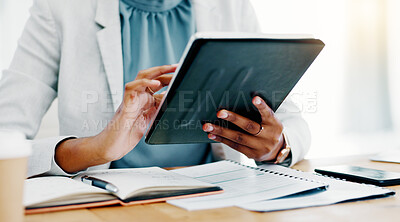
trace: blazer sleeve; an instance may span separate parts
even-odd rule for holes
[[[33,152],[28,161],[28,177],[41,174],[68,175],[60,168],[55,164],[54,157],[55,146],[61,141],[71,136],[63,136],[38,140],[33,140],[36,135],[44,115],[57,95],[58,74],[60,59],[60,42],[48,4],[46,0],[35,0],[33,5],[30,10],[30,17],[19,40],[18,45],[12,61],[8,69],[4,70],[0,84],[0,128],[19,131],[24,133],[28,139],[32,140],[32,144]]]

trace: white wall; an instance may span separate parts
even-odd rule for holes
[[[22,32],[25,23],[29,16],[29,8],[31,7],[33,0],[0,0],[0,70],[7,69],[12,59],[15,49],[16,49],[18,40]],[[41,138],[45,137],[56,136],[59,134],[57,112],[57,102],[55,101],[51,107],[49,111],[45,116],[43,120],[41,128],[38,133],[37,138]]]
[[[384,149],[400,147],[400,139],[398,139],[396,131],[391,131],[380,125],[380,119],[385,119],[384,112],[379,112],[380,100],[388,100],[388,98],[378,98],[374,95],[386,95],[379,90],[379,86],[373,84],[372,79],[377,78],[378,82],[389,74],[389,79],[392,111],[397,128],[400,128],[400,91],[398,86],[400,82],[400,46],[399,17],[400,3],[396,0],[318,0],[252,0],[261,24],[262,30],[267,33],[310,33],[324,41],[326,45],[322,52],[295,88],[293,94],[295,99],[302,108],[303,114],[310,126],[312,133],[312,146],[307,158],[379,152]],[[352,60],[353,70],[363,70],[362,64],[358,67],[354,67],[354,62],[362,63],[367,60],[358,60],[363,54],[354,50],[351,46],[353,42],[358,43],[357,47],[374,48],[382,52],[388,51],[388,73],[384,69],[375,71],[370,70],[366,73],[349,73],[348,59]],[[384,19],[378,16],[376,4],[382,5],[387,4],[388,49],[376,48],[382,45],[382,40],[374,42],[374,35],[379,36],[379,27],[375,30],[370,29],[367,21],[360,17],[364,14],[373,22]],[[354,111],[345,105],[363,99],[367,100],[371,98],[370,103],[358,102],[363,106]],[[350,29],[359,22],[366,32],[366,36],[359,36]],[[362,124],[369,127],[369,132],[364,134],[360,128]],[[350,81],[354,81],[354,77],[361,76],[356,84],[352,85]],[[349,101],[350,96],[356,93],[360,95]],[[364,64],[374,68],[374,64]],[[363,74],[370,76],[364,79]],[[380,55],[372,55],[378,59]],[[375,50],[365,50],[370,53]],[[363,41],[369,43],[363,45]],[[369,83],[372,87],[368,88]]]
[[[400,81],[400,12],[400,0],[388,0],[388,12],[387,16],[388,22],[388,56],[389,78],[389,82],[391,97],[392,113],[393,119],[393,124],[396,131],[400,132],[400,99],[399,97],[400,93],[400,89],[399,85]]]
[[[6,68],[9,64],[12,58],[12,56],[17,44],[17,40],[21,33],[23,29],[24,24],[29,15],[28,10],[31,4],[32,4],[32,0],[1,0],[0,3],[0,68],[2,69]]]
[[[341,103],[342,93],[344,86],[344,48],[345,40],[344,36],[345,30],[345,0],[328,1],[314,0],[282,0],[278,1],[266,0],[252,0],[262,28],[262,31],[268,33],[305,33],[312,34],[317,38],[321,39],[326,45],[322,52],[303,77],[295,88],[292,97],[302,109],[303,115],[309,123],[312,133],[312,147],[308,156],[313,157],[333,155],[325,145],[334,143],[334,140],[340,136]],[[336,155],[339,153],[344,154],[342,150],[335,150]]]

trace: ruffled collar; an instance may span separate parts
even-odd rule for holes
[[[166,11],[174,8],[182,2],[182,0],[120,0],[122,1],[126,4],[141,10],[146,11],[155,12]]]

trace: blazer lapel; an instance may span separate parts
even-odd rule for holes
[[[122,101],[123,93],[123,62],[122,55],[121,32],[119,13],[119,0],[98,0],[95,21],[103,28],[97,32],[97,38],[104,66],[108,81],[113,104],[114,111],[116,111],[119,105]]]
[[[114,111],[116,111],[123,98],[123,63],[122,54],[121,31],[119,12],[119,0],[98,0],[97,5],[95,21],[103,28],[97,32],[97,38],[108,82],[113,104]],[[191,0],[195,11],[197,31],[217,31],[221,29],[221,17],[216,11],[215,0]]]

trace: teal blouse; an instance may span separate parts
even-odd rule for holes
[[[137,73],[141,70],[156,66],[178,63],[186,45],[190,37],[195,31],[195,22],[190,0],[120,0],[120,10],[124,75],[124,83],[132,81],[136,78]],[[116,168],[158,166],[163,167],[195,165],[212,161],[211,160],[210,144],[168,145],[147,145],[142,137],[142,139],[135,148],[121,159],[112,163],[111,167]]]

